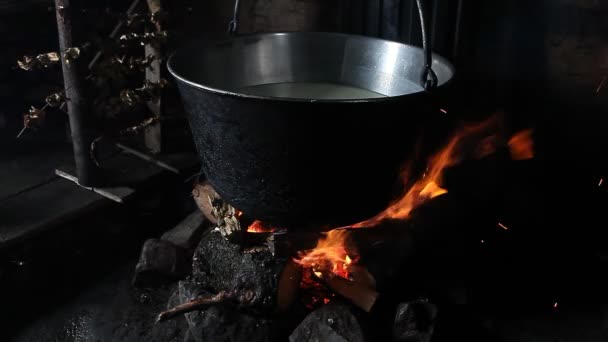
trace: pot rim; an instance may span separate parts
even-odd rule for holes
[[[187,79],[179,74],[173,67],[173,62],[178,55],[187,49],[192,48],[195,43],[206,42],[216,42],[241,38],[252,38],[264,36],[305,35],[327,35],[351,37],[358,39],[374,40],[409,47],[423,52],[422,48],[417,46],[400,42],[374,37],[344,33],[332,32],[314,32],[287,31],[283,32],[276,32],[262,33],[244,34],[233,37],[225,38],[218,37],[197,39],[178,49],[170,55],[167,61],[167,68],[171,75],[180,82],[194,88],[217,94],[240,98],[269,101],[312,103],[359,103],[384,102],[430,93],[424,90],[401,95],[370,98],[344,99],[316,99],[264,96],[249,94],[226,90],[201,84]],[[437,86],[437,89],[444,88],[452,82],[455,76],[455,69],[452,63],[446,58],[438,54],[433,52],[432,56],[434,61],[438,61],[451,71],[451,76],[447,81]]]

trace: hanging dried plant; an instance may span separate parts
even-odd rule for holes
[[[30,127],[37,126],[41,125],[44,121],[46,117],[46,111],[43,109],[45,108],[39,109],[33,106],[31,106],[31,108],[24,115],[24,127]]]
[[[126,67],[130,71],[144,71],[148,68],[152,68],[151,67],[152,62],[156,60],[156,56],[150,55],[144,57],[139,57],[129,56],[131,57],[124,56],[120,57],[116,56],[111,57],[111,64],[118,65]]]
[[[22,130],[18,133],[17,138],[21,137],[22,134],[28,129],[32,127],[41,125],[44,121],[46,117],[46,112],[45,110],[47,106],[46,104],[45,106],[39,109],[33,106],[24,114],[24,121]]]
[[[120,98],[123,103],[129,106],[134,106],[146,102],[157,102],[161,95],[162,89],[166,87],[167,83],[166,79],[162,79],[158,82],[153,82],[146,80],[142,87],[134,89],[123,89],[120,94]]]
[[[22,59],[17,61],[18,66],[22,69],[28,71],[36,69],[40,69],[47,68],[52,65],[58,64],[60,60],[58,52],[50,52],[48,53],[40,54],[34,57],[32,56],[23,56]]]
[[[150,20],[153,24],[158,25],[159,25],[167,21],[168,17],[168,13],[160,10],[156,11],[154,11],[150,16]]]
[[[63,56],[64,59],[67,65],[74,61],[80,57],[80,48],[76,47],[70,47],[64,51]]]
[[[65,95],[63,92],[59,92],[50,95],[45,98],[45,102],[51,107],[55,108],[59,108],[67,99],[66,100]]]
[[[161,121],[161,117],[151,117],[147,119],[134,126],[129,127],[125,129],[121,130],[119,135],[123,137],[126,136],[131,136],[139,134],[147,127],[157,123]]]
[[[159,31],[161,32],[137,33],[130,33],[122,35],[119,39],[120,43],[124,46],[125,45],[136,43],[143,46],[150,44],[161,44],[166,42],[168,34],[167,31]]]

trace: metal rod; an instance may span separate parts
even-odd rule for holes
[[[424,53],[425,64],[423,74],[422,72],[421,82],[423,86],[427,91],[435,88],[438,82],[437,77],[432,68],[432,44],[429,38],[426,14],[427,12],[426,4],[426,0],[416,0],[417,5],[420,19],[421,27],[422,42]]]
[[[89,155],[89,150],[93,137],[87,122],[87,106],[86,99],[83,95],[81,76],[78,70],[78,60],[67,61],[63,56],[64,51],[74,46],[72,34],[73,27],[70,12],[70,0],[55,0],[56,14],[60,49],[64,82],[65,94],[68,99],[67,103],[76,170],[79,185],[90,186],[96,185],[94,177],[95,166]]]
[[[440,0],[434,0],[432,3],[433,8],[432,12],[432,16],[430,24],[431,26],[431,32],[430,37],[432,47],[433,46],[437,46],[437,28],[438,24],[439,8],[439,4]]]
[[[460,38],[462,26],[463,4],[464,0],[458,0],[458,4],[457,8],[455,24],[454,35],[452,54],[452,59],[456,59],[457,56],[459,51]]]

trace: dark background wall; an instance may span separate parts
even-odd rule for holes
[[[589,150],[590,145],[601,145],[600,132],[607,127],[606,116],[608,109],[608,84],[598,91],[599,84],[608,74],[608,4],[603,0],[501,0],[493,1],[471,0],[428,0],[433,45],[435,50],[452,60],[456,66],[459,85],[455,96],[462,104],[482,107],[489,111],[504,109],[510,110],[517,121],[542,121],[554,131],[582,132],[584,141],[597,135],[597,139],[586,142],[583,150]],[[240,21],[242,33],[297,30],[316,31],[338,31],[382,37],[420,45],[420,30],[415,0],[242,0]],[[21,115],[30,106],[50,92],[46,88],[57,85],[57,75],[46,73],[26,73],[15,70],[15,60],[22,55],[54,50],[57,41],[51,0],[8,1],[0,1],[0,25],[2,48],[0,56],[0,130],[13,122],[10,133],[19,127]],[[172,2],[172,6],[192,7],[191,15],[184,22],[184,29],[178,38],[188,39],[192,36],[224,34],[232,14],[233,0],[181,0]],[[131,2],[104,0],[93,2],[86,1],[87,6],[111,7],[119,13]]]

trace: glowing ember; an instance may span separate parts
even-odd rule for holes
[[[556,301],[553,306],[554,309],[557,309],[558,305],[558,304]]]
[[[298,252],[298,256],[294,261],[305,268],[309,268],[319,278],[326,276],[335,275],[349,280],[349,266],[358,261],[356,256],[351,257],[349,254],[353,255],[357,254],[353,247],[347,251],[349,231],[343,229],[336,229],[325,233],[319,240],[315,248],[311,250]]]
[[[528,129],[520,132],[511,137],[508,143],[509,148],[512,160],[519,160],[532,159],[534,156],[533,148],[532,130]]]
[[[599,182],[598,183],[598,187],[601,187],[603,183],[603,178],[600,178]]]
[[[498,226],[500,227],[504,229],[504,230],[508,230],[509,228],[501,223],[499,221]]]
[[[269,226],[258,220],[256,220],[247,228],[247,232],[252,233],[260,233],[275,232],[276,228]]]
[[[449,113],[448,112],[448,111],[444,109],[440,109],[441,112],[445,114]]]
[[[484,242],[484,240],[481,240],[481,244],[485,243]]]

